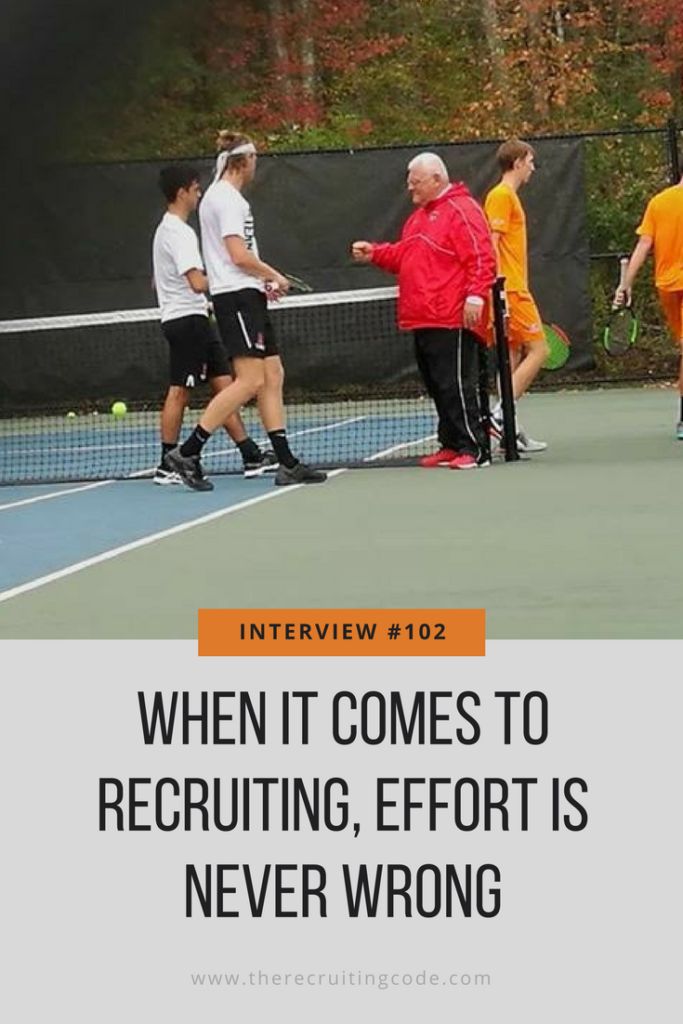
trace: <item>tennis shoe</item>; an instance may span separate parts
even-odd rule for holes
[[[276,455],[270,448],[261,452],[258,460],[244,461],[244,478],[251,478],[259,477],[267,473],[274,472],[279,468],[279,463]]]
[[[182,481],[180,475],[176,472],[167,468],[163,463],[156,468],[153,477],[153,483],[162,486],[173,485],[179,485]]]
[[[170,469],[178,473],[185,485],[194,490],[201,491],[210,491],[214,489],[214,484],[204,476],[199,455],[187,456],[182,455],[180,449],[177,447],[166,454],[166,461]]]
[[[437,451],[429,455],[422,457],[419,461],[419,465],[424,468],[448,467],[453,459],[457,458],[457,452],[447,448],[442,448]]]
[[[466,470],[489,467],[491,463],[490,459],[487,455],[483,453],[476,457],[469,453],[465,453],[454,456],[456,457],[449,462],[449,468],[456,470]]]
[[[683,440],[683,420],[677,423],[676,432],[676,436],[678,440]]]
[[[523,428],[518,429],[516,440],[517,442],[517,448],[520,453],[528,454],[541,452],[547,449],[547,443],[543,441],[538,441],[530,437]]]
[[[327,473],[309,467],[303,463],[298,462],[292,467],[280,465],[277,471],[274,482],[276,486],[284,486],[302,484],[312,484],[325,482],[327,478]]]

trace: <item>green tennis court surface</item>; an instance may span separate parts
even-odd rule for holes
[[[532,396],[521,404],[522,418],[530,433],[549,441],[549,450],[529,461],[464,474],[447,470],[389,469],[347,471],[321,487],[299,489],[131,551],[0,603],[0,637],[190,638],[196,636],[196,610],[205,607],[486,607],[489,638],[681,638],[683,629],[680,601],[683,558],[679,537],[679,517],[683,502],[683,444],[673,436],[677,397],[671,390],[644,389]],[[203,515],[202,495],[184,495],[189,519]],[[152,486],[139,481],[119,486],[124,500],[126,489]],[[112,491],[112,517],[117,514]]]

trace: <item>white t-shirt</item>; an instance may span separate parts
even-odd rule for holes
[[[155,232],[153,243],[153,273],[162,322],[192,315],[207,315],[208,304],[205,295],[193,291],[185,275],[190,269],[204,270],[196,232],[177,215],[166,212]]]
[[[238,189],[223,179],[211,184],[202,198],[199,209],[199,216],[203,251],[212,295],[248,288],[265,290],[264,281],[238,268],[230,258],[224,240],[228,236],[239,236],[244,240],[248,249],[258,258],[258,247],[254,232],[254,222],[249,204]]]

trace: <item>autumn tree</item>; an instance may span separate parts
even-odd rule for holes
[[[272,136],[322,124],[325,119],[335,80],[351,73],[359,73],[369,63],[392,53],[402,46],[402,38],[371,26],[371,4],[363,0],[260,0],[235,6],[230,0],[212,0],[206,12],[215,44],[208,48],[206,58],[210,67],[230,70],[239,100],[230,104],[230,116],[249,124],[253,132]],[[373,126],[360,116],[357,127],[361,135],[370,133]],[[220,42],[220,27],[225,29],[228,46]]]

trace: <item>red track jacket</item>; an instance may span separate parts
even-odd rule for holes
[[[400,328],[407,330],[434,327],[458,328],[462,326],[463,307],[467,297],[478,296],[487,301],[496,273],[495,253],[486,217],[464,184],[452,184],[443,195],[415,211],[405,223],[400,241],[393,243],[375,243],[370,257],[374,264],[398,276],[399,293],[398,320]],[[478,330],[483,334],[486,326],[484,313]]]

